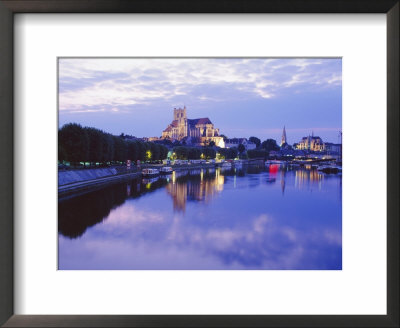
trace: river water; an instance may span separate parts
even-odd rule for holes
[[[273,270],[342,270],[342,214],[341,175],[331,175],[304,168],[293,168],[286,166],[272,165],[268,167],[250,166],[228,169],[220,168],[175,172],[169,176],[149,180],[140,179],[116,185],[59,202],[58,228],[59,232],[59,269],[104,269],[111,270],[162,269],[193,269],[224,270],[228,269]]]

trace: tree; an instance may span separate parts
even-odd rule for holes
[[[88,137],[89,147],[88,155],[88,159],[90,163],[102,162],[102,153],[103,149],[102,140],[102,135],[105,133],[95,128],[90,128],[86,127],[85,129]]]
[[[188,147],[180,146],[179,146],[173,149],[178,159],[186,160],[188,157],[188,152],[189,154]]]
[[[83,129],[81,125],[75,123],[71,123],[65,125],[60,129],[58,134],[59,142],[59,146],[63,148],[65,160],[66,160],[72,163],[86,162],[88,160],[89,148],[89,143],[87,133],[85,129]]]
[[[253,136],[249,138],[249,141],[257,145],[255,146],[258,148],[260,146],[261,142],[262,141],[258,138]]]
[[[262,148],[269,152],[271,151],[275,151],[279,150],[279,147],[274,139],[268,139],[264,141],[263,141],[261,145]]]
[[[139,156],[138,155],[138,148],[136,143],[131,141],[128,141],[127,144],[127,159],[129,159],[133,161],[135,161],[137,160]]]
[[[223,134],[221,134],[220,137],[222,137],[225,142],[228,138],[226,137],[228,136],[226,136]]]
[[[168,148],[166,146],[162,145],[160,145],[160,159],[163,160],[167,158],[168,154]]]
[[[125,162],[127,158],[127,149],[126,142],[121,137],[113,136],[114,148],[114,153],[113,160],[117,162]]]
[[[59,162],[63,163],[66,160],[67,156],[66,152],[62,145],[59,144],[58,149],[58,158]]]
[[[211,140],[208,145],[210,147],[214,147],[215,146],[215,142]]]
[[[203,150],[203,154],[206,159],[215,159],[216,155],[216,153],[215,149],[208,147],[204,147]]]
[[[262,149],[251,149],[253,150],[248,150],[247,153],[248,158],[252,159],[257,158],[261,158],[266,159],[268,156],[268,152],[266,150]]]
[[[101,137],[102,151],[101,162],[106,163],[106,162],[110,162],[113,160],[114,156],[114,143],[113,136],[110,134],[106,133],[102,133],[100,139]]]
[[[143,161],[145,160],[146,152],[147,150],[144,143],[141,141],[135,141],[137,148],[138,160]]]
[[[152,154],[152,158],[150,159],[155,160],[159,160],[160,158],[161,150],[159,145],[155,143],[151,143],[150,148]]]
[[[229,159],[233,159],[237,157],[238,153],[238,148],[234,147],[232,148],[228,148],[227,157]]]
[[[239,156],[240,159],[248,159],[248,157],[247,152],[243,152],[245,153],[241,153]]]
[[[115,161],[116,162],[124,162],[128,159],[133,160],[157,160],[167,158],[168,152],[168,148],[162,144],[151,142],[143,142],[138,140],[134,140],[128,136],[123,134],[116,136],[104,132],[98,129],[89,127],[83,127],[78,124],[71,123],[63,126],[58,132],[59,136],[58,158],[60,162],[67,161],[73,163],[86,162],[95,163],[99,162],[104,163]],[[199,155],[200,157],[200,150],[198,150]]]
[[[149,161],[152,160],[151,143],[149,142],[143,142],[144,150],[144,159],[145,161]]]
[[[231,148],[220,148],[219,150],[220,158],[227,159],[233,159],[237,157],[238,153],[238,149],[235,147]]]
[[[238,149],[239,153],[243,153],[246,149],[244,145],[240,143],[238,146]]]
[[[293,149],[292,146],[285,142],[286,143],[284,143],[281,145],[281,149],[289,150]]]
[[[191,159],[199,159],[201,155],[201,150],[199,148],[191,147],[189,148],[188,149],[188,157],[186,158]]]

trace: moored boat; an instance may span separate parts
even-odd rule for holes
[[[172,167],[162,167],[160,170],[160,174],[165,174],[163,175],[172,174],[173,170]]]
[[[266,166],[273,165],[282,165],[283,163],[283,161],[275,160],[267,160],[266,162],[265,160],[265,164]]]
[[[148,168],[142,170],[142,176],[146,177],[150,177],[159,175],[160,173],[158,169]]]
[[[323,173],[330,174],[336,174],[340,172],[341,172],[341,168],[339,171],[339,168],[335,166],[323,165],[318,167],[318,171],[322,171]]]

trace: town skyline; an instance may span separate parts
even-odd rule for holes
[[[341,82],[341,59],[335,59],[143,59],[76,59],[60,58],[59,63],[59,128],[68,123],[76,123],[86,126],[92,126],[115,135],[125,134],[139,137],[160,137],[167,123],[171,121],[173,108],[186,107],[190,117],[205,117],[210,119],[222,134],[230,138],[247,138],[254,136],[262,140],[275,139],[279,144],[285,126],[288,144],[298,143],[303,137],[313,134],[319,136],[326,142],[338,143],[338,137],[341,130],[342,109]]]

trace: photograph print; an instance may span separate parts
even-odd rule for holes
[[[60,57],[58,64],[58,270],[342,270],[342,58],[74,58]]]

